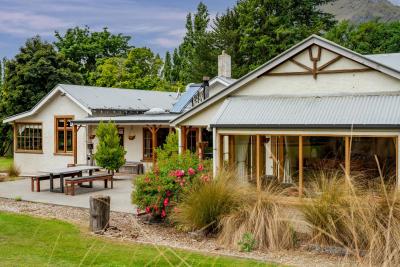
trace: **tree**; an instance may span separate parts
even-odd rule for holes
[[[178,75],[180,81],[186,84],[190,82],[201,82],[203,76],[215,76],[217,69],[217,63],[216,58],[217,54],[213,44],[211,33],[208,31],[209,21],[209,13],[206,5],[200,2],[197,8],[197,12],[194,14],[188,13],[186,20],[186,33],[183,41],[176,52],[174,50],[173,61],[173,76]]]
[[[400,52],[400,21],[392,22],[387,22],[371,21],[359,24],[353,24],[348,21],[342,21],[325,34],[325,37],[343,46],[362,54],[392,53]]]
[[[13,59],[5,61],[4,70],[4,81],[2,89],[0,92],[0,121],[2,121],[5,117],[26,111],[30,109],[35,105],[50,91],[59,83],[71,83],[78,84],[82,82],[82,77],[78,71],[78,66],[71,61],[66,59],[62,54],[57,53],[52,44],[42,41],[38,36],[27,40],[24,46],[20,48],[20,52]],[[10,125],[4,125],[0,123],[1,127],[0,144],[0,154],[4,154],[11,143],[12,134]]]
[[[150,49],[145,47],[143,48],[134,48],[129,51],[127,58],[120,58],[115,57],[106,59],[99,61],[96,70],[92,72],[89,79],[92,84],[99,86],[141,89],[146,90],[158,90],[165,91],[176,90],[176,88],[161,77],[161,71],[163,63],[159,55],[155,55]]]
[[[73,83],[78,84],[82,82],[82,77],[78,71],[78,66],[71,61],[66,59],[63,55],[56,52],[52,44],[42,41],[39,36],[26,40],[25,46],[22,47],[14,59],[6,61],[5,70],[5,80],[1,98],[2,100],[2,110],[4,115],[10,115],[28,110],[36,104],[51,90],[59,83]]]
[[[163,78],[168,82],[172,82],[172,66],[171,56],[169,51],[167,51],[165,57],[165,61],[163,71]]]
[[[96,135],[99,141],[96,150],[95,156],[96,164],[110,171],[116,171],[125,164],[125,156],[126,152],[122,146],[120,145],[120,141],[117,128],[115,124],[111,122],[106,123],[100,122],[96,130]]]
[[[131,37],[120,34],[115,35],[110,33],[106,27],[101,31],[98,32],[94,31],[90,31],[89,27],[87,26],[83,28],[77,27],[68,29],[64,35],[62,35],[56,31],[55,36],[57,40],[54,44],[62,54],[80,66],[80,70],[87,84],[88,82],[89,73],[96,69],[96,62],[100,59],[115,57],[125,56],[128,51],[131,47],[129,44]]]
[[[335,24],[332,14],[323,13],[318,7],[323,4],[330,2],[332,0],[307,0],[303,1],[293,0],[243,0],[238,2],[234,8],[223,15],[216,18],[215,21],[216,44],[220,43],[227,46],[225,49],[231,53],[234,66],[241,66],[239,73],[235,72],[236,77],[241,76],[261,65],[289,48],[293,45],[312,34],[317,34],[327,30]]]

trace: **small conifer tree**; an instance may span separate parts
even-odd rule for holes
[[[100,122],[97,128],[96,132],[99,142],[96,148],[95,158],[98,165],[108,170],[113,171],[117,170],[125,164],[125,156],[126,152],[120,144],[118,130],[115,124],[111,122],[106,123]]]

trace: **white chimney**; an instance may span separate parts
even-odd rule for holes
[[[218,56],[218,76],[223,76],[227,78],[231,78],[231,56],[225,53],[225,51],[223,50],[221,55]]]

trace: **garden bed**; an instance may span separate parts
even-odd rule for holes
[[[210,237],[204,238],[196,238],[190,234],[177,231],[175,228],[162,225],[164,224],[153,225],[146,224],[137,219],[136,215],[125,213],[111,212],[111,229],[105,232],[104,236],[108,238],[126,241],[169,246],[171,247],[221,255],[241,257],[295,266],[336,266],[341,265],[348,266],[355,265],[347,258],[323,254],[312,251],[308,251],[306,247],[297,250],[285,251],[271,251],[267,252],[257,251],[246,253],[224,248],[219,245],[214,238]],[[89,212],[87,209],[38,203],[22,201],[17,201],[0,198],[0,210],[31,215],[48,218],[54,218],[74,223],[86,228],[88,225]]]

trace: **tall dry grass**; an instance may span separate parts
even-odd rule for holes
[[[400,200],[398,191],[385,185],[383,177],[380,177],[381,181],[378,190],[371,190],[357,184],[352,177],[335,175],[321,175],[319,180],[312,182],[309,194],[313,197],[302,203],[301,210],[307,223],[311,230],[310,242],[325,245],[332,245],[344,248],[349,254],[354,255],[359,264],[374,266],[400,266]]]
[[[247,195],[246,193],[246,187],[239,184],[235,173],[231,171],[221,171],[215,178],[208,182],[200,182],[196,184],[187,192],[183,196],[181,203],[178,204],[174,213],[172,216],[172,220],[178,224],[181,229],[188,230],[201,230],[207,233],[215,233],[218,231],[219,221],[222,216],[228,214],[241,205]]]
[[[255,240],[255,248],[260,249],[267,249],[272,250],[293,248],[296,243],[296,239],[295,232],[290,222],[284,214],[281,206],[277,203],[277,198],[283,196],[284,192],[280,187],[270,184],[265,187],[262,192],[248,191],[247,196],[242,204],[236,209],[229,214],[225,215],[220,221],[220,227],[221,231],[218,238],[219,242],[227,246],[238,248],[242,237],[247,233],[252,233]]]

